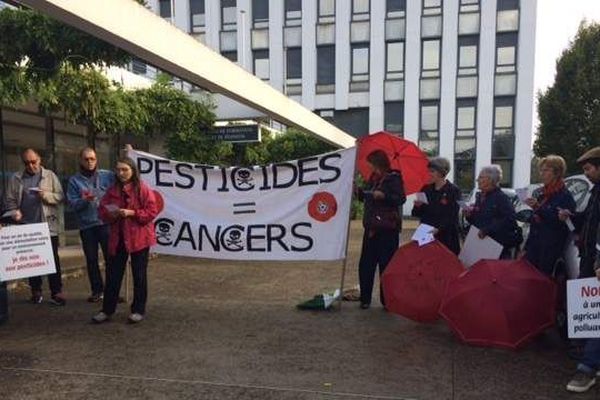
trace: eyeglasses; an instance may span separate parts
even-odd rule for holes
[[[26,165],[34,165],[38,163],[40,161],[38,160],[23,160],[23,164]]]

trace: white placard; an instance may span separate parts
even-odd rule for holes
[[[432,242],[436,239],[431,232],[436,228],[426,224],[420,224],[415,231],[411,239],[411,240],[416,241],[420,247]]]
[[[600,338],[600,281],[596,278],[588,278],[586,279],[576,279],[567,281],[568,329],[568,334],[569,338]]]
[[[156,253],[205,258],[247,260],[339,260],[346,257],[346,247],[356,147],[296,160],[261,166],[225,168],[170,160],[142,152],[130,151],[129,155],[137,162],[142,179],[163,198],[164,208],[155,221],[157,244],[153,249]]]
[[[39,223],[35,224],[15,225],[0,228],[0,281],[5,281],[50,274],[55,273],[56,271],[48,226],[48,223]]]
[[[502,252],[503,246],[488,236],[483,239],[478,238],[479,229],[472,225],[471,225],[470,229],[465,240],[464,245],[459,255],[459,258],[465,267],[469,268],[478,261],[484,259],[498,259]]]
[[[428,201],[427,195],[423,192],[419,192],[414,195],[416,195],[416,199],[415,200],[420,202],[424,204],[429,204]]]

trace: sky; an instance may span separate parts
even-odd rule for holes
[[[538,0],[537,24],[536,31],[535,87],[536,93],[540,90],[544,90],[554,82],[555,62],[574,37],[582,20],[594,21],[600,23],[600,0]],[[536,113],[534,126],[537,126],[537,115]]]

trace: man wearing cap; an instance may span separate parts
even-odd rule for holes
[[[567,210],[559,210],[559,217],[563,220],[571,217],[576,227],[579,236],[580,268],[579,279],[585,278],[596,277],[600,280],[600,262],[599,253],[596,247],[599,239],[598,230],[600,222],[600,147],[595,147],[581,156],[577,161],[583,170],[585,175],[594,185],[586,208],[583,213],[572,214]],[[594,338],[586,341],[581,360],[577,367],[576,373],[567,386],[567,391],[578,392],[584,392],[590,389],[596,382],[596,377],[600,375],[600,339]]]

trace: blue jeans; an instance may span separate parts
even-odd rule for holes
[[[588,339],[585,344],[583,357],[577,368],[581,371],[588,373],[594,373],[600,370],[600,338],[596,338],[592,339]]]
[[[109,229],[108,225],[100,225],[89,228],[80,231],[80,235],[84,254],[85,254],[87,270],[92,294],[98,295],[103,293],[104,289],[104,285],[99,266],[99,256],[98,258],[99,247],[101,248],[105,262],[105,266],[107,265],[108,251]]]

